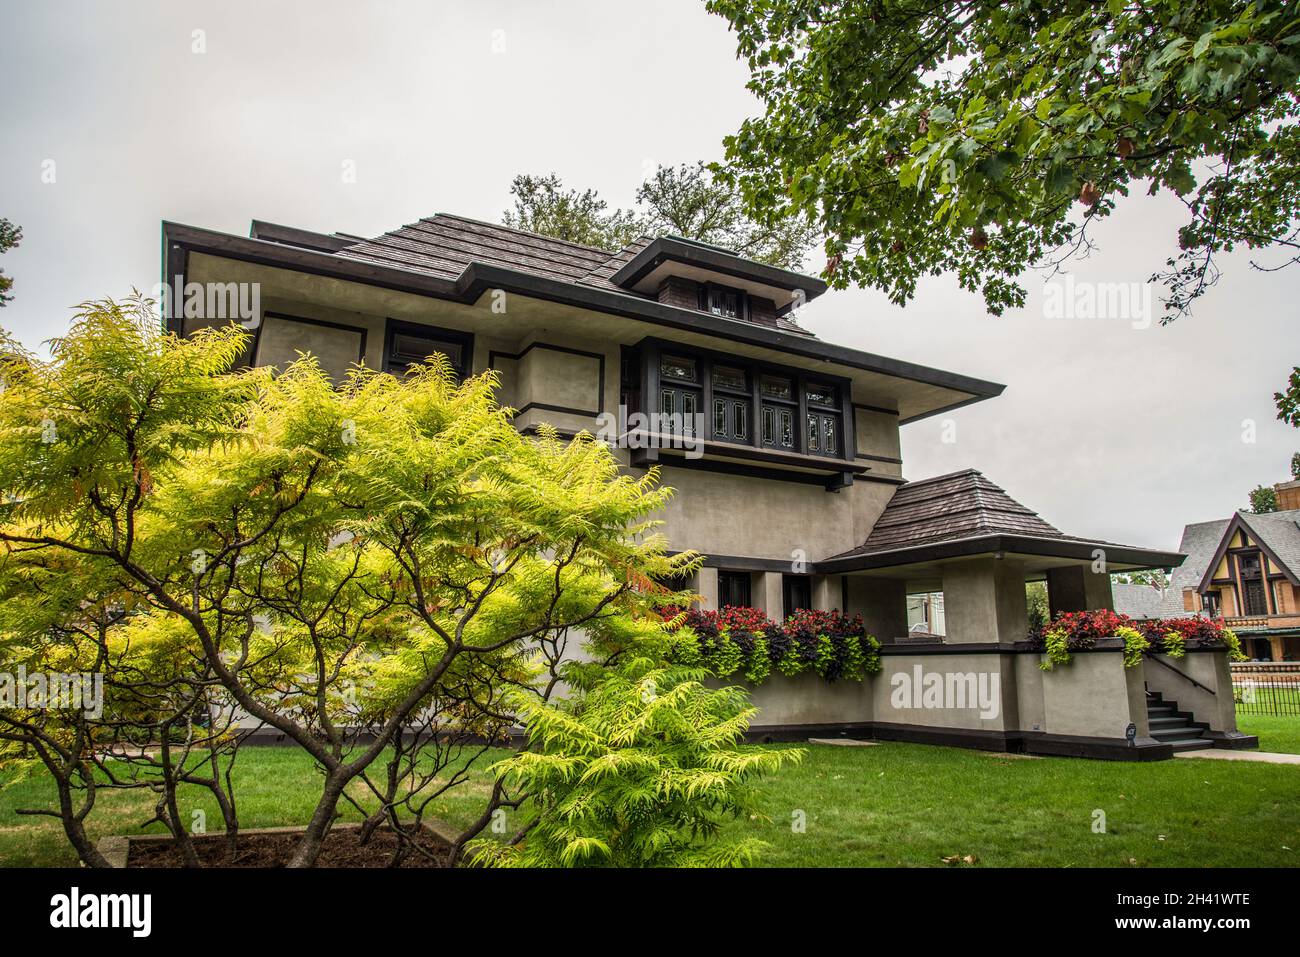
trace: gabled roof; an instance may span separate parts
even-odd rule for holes
[[[473,262],[499,265],[546,278],[647,298],[654,297],[628,289],[615,277],[661,240],[644,235],[616,252],[562,240],[527,231],[440,212],[371,239],[357,241],[333,251],[340,257],[410,270],[453,281]],[[812,337],[811,333],[790,319],[778,316],[775,329]],[[823,282],[804,276],[806,285],[826,288]],[[750,270],[773,270],[761,264],[749,263]],[[727,258],[738,263],[746,262],[729,253]],[[788,277],[798,275],[781,270],[775,270]]]
[[[1077,559],[1091,558],[1094,549],[1100,548],[1114,565],[1161,567],[1179,564],[1183,556],[1065,535],[974,469],[969,469],[902,485],[895,492],[863,545],[819,563],[819,569],[848,571],[857,568],[881,567],[998,551]]]
[[[1207,561],[1201,576],[1194,586],[1203,593],[1209,586],[1213,573],[1226,553],[1230,541],[1238,530],[1243,530],[1261,547],[1273,565],[1277,566],[1293,584],[1300,584],[1297,573],[1300,569],[1300,527],[1296,523],[1300,510],[1259,514],[1240,511],[1228,520]]]

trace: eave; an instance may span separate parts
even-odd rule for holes
[[[762,326],[687,309],[601,288],[556,280],[497,265],[471,262],[454,281],[402,268],[337,256],[327,252],[163,221],[164,281],[170,283],[172,277],[185,275],[186,256],[195,252],[374,286],[469,305],[493,289],[644,322],[665,328],[702,334],[727,342],[736,342],[965,394],[965,398],[900,418],[900,426],[1003,394],[1005,385],[832,344]]]

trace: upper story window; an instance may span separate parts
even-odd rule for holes
[[[693,358],[676,356],[666,354],[661,357],[660,368],[660,378],[693,383],[698,382],[697,360]]]
[[[718,444],[710,454],[722,457],[732,454],[724,446],[747,446],[776,453],[795,453],[842,460],[853,460],[850,380],[754,360],[749,362],[733,354],[690,349],[681,344],[650,339],[634,347],[624,348],[620,393],[629,411],[673,417],[653,424],[658,433],[681,432]],[[764,457],[742,456],[747,460]]]
[[[701,300],[700,306],[703,311],[726,318],[740,319],[744,318],[745,300],[745,293],[740,290],[707,284],[701,288],[700,296]]]
[[[838,390],[832,384],[809,382],[805,388],[807,410],[806,419],[808,432],[807,441],[807,452],[839,456],[841,443],[839,436],[842,420]]]
[[[659,367],[660,385],[660,398],[659,411],[671,419],[661,425],[661,431],[690,436],[695,434],[695,417],[700,411],[703,403],[698,360],[694,358],[668,354],[661,356]]]
[[[472,336],[466,333],[392,320],[388,321],[384,362],[385,371],[395,375],[406,375],[411,365],[426,363],[429,357],[438,354],[445,355],[460,379],[469,374],[472,351]]]

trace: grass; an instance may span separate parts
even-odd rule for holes
[[[1260,737],[1260,751],[1291,753],[1300,754],[1300,714],[1295,714],[1282,716],[1237,714],[1238,730]]]
[[[777,866],[944,866],[943,858],[973,856],[976,866],[1295,866],[1300,863],[1300,767],[1241,762],[1178,760],[1141,764],[1057,758],[1032,758],[908,744],[884,743],[869,747],[808,745],[805,761],[761,783],[761,816],[727,824],[723,838],[759,837],[771,845],[761,863]],[[319,780],[310,760],[292,747],[246,748],[240,755],[236,783],[242,827],[300,824],[309,814]],[[56,819],[15,815],[18,807],[53,807],[53,791],[42,777],[18,778],[0,777],[0,864],[7,866],[54,866],[76,864]],[[152,798],[140,792],[105,792],[89,822],[91,836],[133,833],[152,813]],[[472,782],[435,804],[429,813],[457,825],[476,817],[488,788],[485,766],[505,753],[493,752],[480,761]],[[1300,718],[1242,718],[1242,730],[1260,735],[1266,749],[1300,751]],[[204,809],[210,831],[221,825],[215,805],[196,790],[185,797],[185,810]],[[1105,834],[1093,831],[1098,809],[1105,814]],[[360,817],[350,806],[344,809],[348,820]],[[791,826],[802,817],[803,831]]]

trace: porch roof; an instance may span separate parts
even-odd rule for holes
[[[834,573],[926,563],[945,559],[997,553],[1014,554],[1072,562],[1093,560],[1096,549],[1103,550],[1107,564],[1116,568],[1173,567],[1181,564],[1185,555],[1066,535],[975,470],[969,469],[906,484],[897,489],[863,545],[817,563],[819,571]]]

